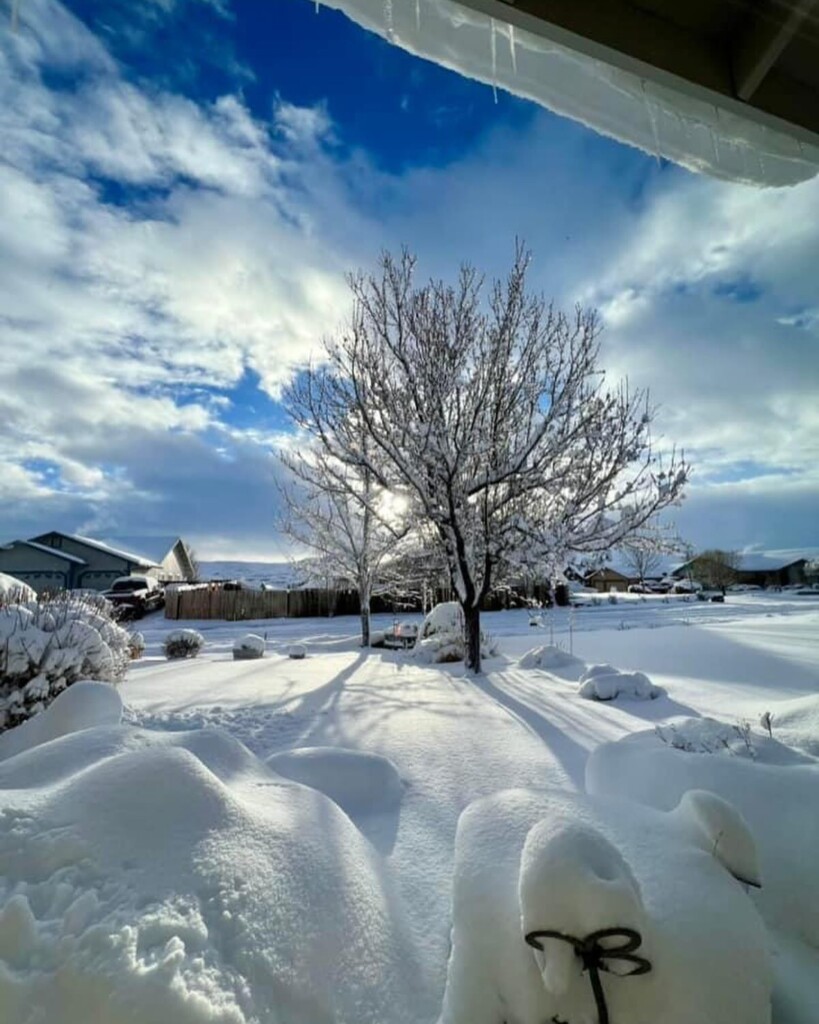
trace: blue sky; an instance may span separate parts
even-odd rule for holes
[[[287,423],[277,400],[281,388],[346,314],[345,272],[371,263],[381,247],[412,246],[427,274],[449,274],[466,257],[489,273],[502,273],[520,235],[534,252],[532,283],[562,304],[595,303],[604,317],[603,362],[611,374],[651,388],[663,441],[683,446],[696,467],[687,502],[675,515],[682,533],[697,546],[792,548],[816,546],[819,481],[819,180],[783,190],[759,190],[698,177],[514,98],[409,55],[312,0],[107,0],[21,0],[18,32],[0,18],[0,540],[29,536],[54,527],[104,536],[181,533],[206,557],[281,558],[288,545],[275,532],[277,463],[272,453],[286,440]]]

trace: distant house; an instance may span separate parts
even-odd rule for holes
[[[783,586],[806,583],[807,558],[779,557],[781,558],[755,553],[740,555],[738,565],[734,573],[736,583],[763,587],[770,586]],[[698,556],[676,569],[672,574],[679,578],[691,576],[696,579],[698,572]]]
[[[8,573],[27,583],[37,591],[68,589],[105,590],[117,577],[134,574],[147,574],[164,581],[190,580],[195,574],[189,550],[180,538],[142,538],[139,546],[144,550],[140,553],[132,548],[58,531],[52,531],[28,540],[17,540],[0,547],[0,571]]]
[[[654,565],[641,581],[634,566],[623,552],[614,550],[607,553],[605,563],[583,569],[573,568],[573,576],[566,572],[567,578],[579,579],[587,587],[606,593],[613,591],[626,591],[629,585],[643,582],[657,583],[665,577],[680,563],[676,556],[658,555],[654,560]]]

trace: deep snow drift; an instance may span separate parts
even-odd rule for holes
[[[460,665],[426,666],[404,652],[360,650],[357,619],[191,623],[207,641],[197,659],[165,660],[161,645],[176,624],[151,615],[141,622],[147,649],[117,691],[74,683],[0,761],[0,1021],[19,1024],[129,1024],[160,1022],[435,1024],[441,1011],[453,927],[469,964],[491,955],[496,1003],[509,965],[524,964],[525,984],[548,985],[585,1006],[590,984],[563,948],[540,963],[524,939],[520,913],[509,916],[521,889],[520,859],[529,835],[524,905],[573,929],[632,911],[656,973],[632,978],[602,977],[614,1024],[622,1024],[617,1008],[660,1006],[672,991],[706,1022],[697,971],[714,990],[714,1012],[722,1012],[729,988],[737,1002],[735,1020],[767,1020],[767,964],[758,959],[759,906],[772,953],[774,1024],[814,1024],[819,951],[807,942],[798,909],[775,917],[771,845],[788,829],[799,890],[809,891],[814,852],[798,779],[819,764],[809,753],[819,654],[819,613],[784,595],[732,598],[725,606],[648,600],[544,614],[542,628],[530,628],[528,611],[487,614],[484,626],[500,638],[501,652],[475,680]],[[724,805],[707,798],[640,807],[658,767],[636,758],[614,799],[582,795],[587,763],[636,731],[648,734],[644,751],[762,774],[767,782],[743,781],[732,804],[752,790],[760,808],[741,807],[759,850]],[[644,672],[665,691],[652,701],[584,699],[578,681],[588,665],[615,664],[620,673]],[[480,892],[478,933],[457,909],[466,864],[499,884]],[[593,879],[585,905],[569,865],[590,860],[613,875],[619,905]],[[690,935],[703,923],[713,965],[695,963],[696,946],[678,948],[671,932]],[[233,645],[249,631],[266,639],[264,659],[234,662]],[[677,789],[722,788],[718,769],[695,779],[681,773]],[[572,653],[522,658],[536,644]],[[474,842],[454,844],[460,817],[462,836],[474,821]],[[731,958],[747,940],[749,969]],[[743,750],[745,723],[751,723],[752,756]],[[764,883],[758,894],[730,874],[746,879]],[[293,644],[308,654],[304,661],[286,656]],[[773,737],[756,724],[769,711]],[[787,728],[802,747],[784,745]]]
[[[283,780],[228,734],[212,730],[167,734],[109,725],[62,736],[7,759],[0,767],[3,814],[0,829],[0,874],[2,881],[0,999],[4,1024],[105,1021],[119,1024],[284,1022],[413,1021],[414,991],[430,983],[420,975],[391,885],[372,847],[338,807],[320,792]]]
[[[730,872],[753,870],[753,841],[733,808],[704,794],[692,794],[677,812],[666,814],[618,800],[600,800],[562,792],[517,790],[498,794],[475,804],[462,816],[457,835],[453,914],[455,929],[441,1024],[496,1024],[503,1020],[534,1024],[549,1020],[594,1021],[596,1016],[590,983],[569,943],[555,936],[540,937],[538,951],[521,942],[522,934],[552,931],[581,940],[601,928],[634,929],[642,940],[635,952],[649,961],[652,970],[642,976],[618,977],[618,966],[627,971],[631,964],[611,959],[612,974],[604,975],[605,996],[611,1020],[631,1024],[738,1024],[768,1024],[771,976],[765,930],[745,892]],[[726,835],[725,849],[740,856],[722,863],[712,850],[719,835]],[[603,941],[611,949],[623,945],[622,937]],[[695,814],[701,802],[707,808],[700,818]]]

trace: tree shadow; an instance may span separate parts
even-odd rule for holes
[[[582,790],[585,770],[585,764],[588,754],[588,750],[554,724],[539,710],[524,702],[498,686],[486,676],[478,675],[469,678],[472,684],[541,739],[578,789]]]

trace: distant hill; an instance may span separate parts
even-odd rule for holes
[[[289,562],[223,561],[208,561],[204,560],[199,563],[202,580],[239,580],[256,584],[265,583],[277,589],[286,589],[303,583],[304,579]]]

